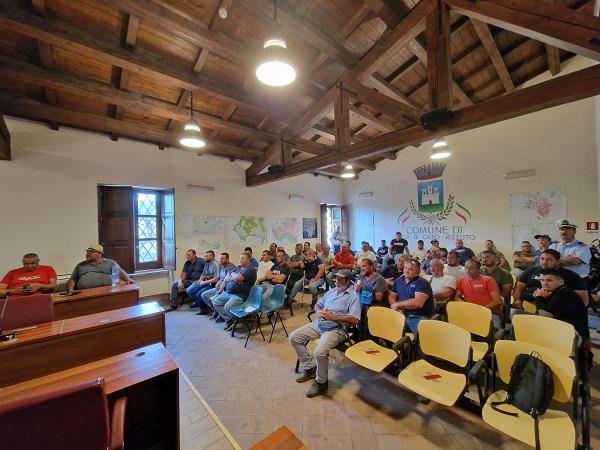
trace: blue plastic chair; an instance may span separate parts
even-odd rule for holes
[[[282,320],[279,311],[284,308],[286,286],[282,284],[275,285],[271,295],[261,306],[260,310],[259,325],[260,323],[260,318],[263,314],[267,314],[272,330],[269,342],[270,343],[272,339],[278,318],[281,323],[285,333],[289,337],[288,333]]]
[[[255,321],[258,321],[258,327],[264,340],[266,340],[264,335],[260,326],[260,322],[258,319],[258,314],[261,309],[261,302],[262,288],[258,286],[253,286],[245,303],[237,307],[230,310],[230,313],[235,317],[231,335],[233,337],[235,332],[236,326],[239,320],[243,320],[248,329],[248,333],[244,347],[246,347]],[[252,324],[248,324],[250,320]]]

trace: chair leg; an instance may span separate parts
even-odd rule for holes
[[[237,316],[234,320],[234,322],[231,332],[231,337],[233,337],[235,332],[238,321],[238,320]]]
[[[299,373],[299,367],[300,363],[299,359],[297,359],[295,367],[295,373]]]

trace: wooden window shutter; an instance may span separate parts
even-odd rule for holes
[[[163,266],[165,269],[174,271],[176,268],[176,251],[175,228],[175,217],[174,194],[174,189],[171,189],[163,191],[162,211],[163,225]]]
[[[104,246],[105,257],[117,261],[123,270],[128,273],[135,273],[134,247],[135,243],[133,191],[132,187],[99,186],[99,202],[100,206],[99,239],[100,244]]]

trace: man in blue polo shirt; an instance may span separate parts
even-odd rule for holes
[[[549,248],[556,250],[561,254],[560,265],[566,269],[572,271],[581,277],[587,282],[589,278],[591,251],[587,245],[575,239],[576,232],[578,225],[567,219],[563,219],[556,222],[556,225],[559,229],[561,242],[551,244]]]
[[[414,260],[407,260],[404,266],[404,274],[397,279],[394,284],[395,292],[390,292],[388,299],[391,308],[402,313],[406,316],[406,322],[413,333],[416,333],[418,325],[421,320],[431,318],[435,313],[433,294],[431,286],[427,280],[419,276],[420,268],[418,261]]]

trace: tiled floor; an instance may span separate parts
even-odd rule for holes
[[[205,316],[197,316],[185,306],[167,315],[167,337],[168,349],[196,389],[233,437],[233,444],[182,378],[181,409],[181,442],[184,449],[211,449],[248,448],[284,424],[312,450],[325,449],[420,449],[441,448],[445,449],[500,448],[509,449],[530,448],[488,426],[477,416],[457,407],[449,408],[433,403],[426,406],[419,403],[414,395],[401,387],[395,378],[387,374],[378,374],[359,368],[335,350],[331,353],[329,391],[327,396],[308,399],[303,395],[309,384],[296,384],[293,369],[296,358],[279,323],[272,343],[264,342],[259,334],[251,336],[247,349],[243,348],[245,336],[238,332],[233,339],[223,328],[223,324],[216,324]],[[600,367],[596,366],[592,374],[592,445],[600,449]],[[306,323],[306,306],[295,305],[295,315],[291,318],[288,311],[282,313],[288,332]],[[593,337],[600,336],[592,330]]]

